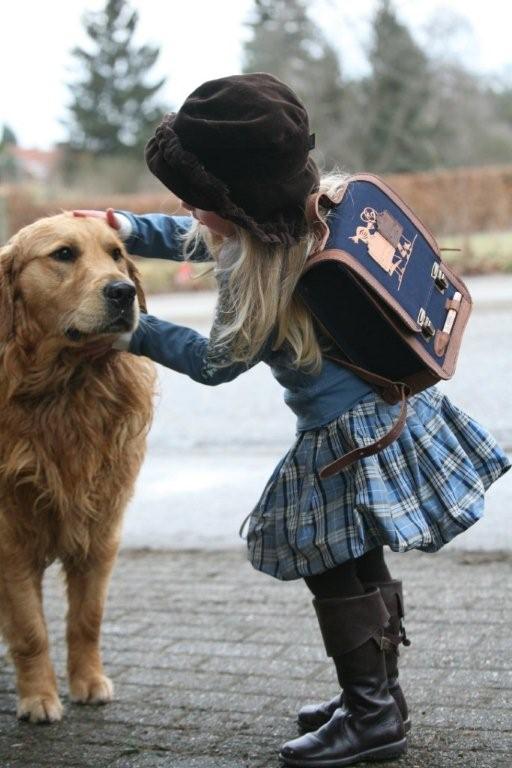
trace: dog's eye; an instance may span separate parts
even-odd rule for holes
[[[76,257],[76,252],[70,247],[65,246],[56,250],[50,254],[52,258],[59,261],[66,262],[73,261]]]
[[[114,260],[115,261],[119,261],[123,256],[122,252],[120,248],[115,248],[111,251],[111,255]]]

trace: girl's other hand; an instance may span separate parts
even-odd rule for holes
[[[191,213],[192,216],[201,224],[207,227],[213,232],[224,237],[229,237],[235,234],[236,230],[235,225],[230,221],[219,216],[215,212],[207,211],[191,206],[182,201],[182,207]]]

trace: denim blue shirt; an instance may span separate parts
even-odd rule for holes
[[[220,360],[211,341],[214,334],[215,322],[209,339],[195,330],[147,315],[141,315],[140,322],[131,339],[129,352],[146,356],[158,363],[189,376],[195,381],[208,385],[217,385],[230,381],[260,362],[268,363],[276,380],[283,386],[285,402],[297,415],[297,427],[299,431],[317,428],[333,420],[354,405],[371,390],[370,386],[350,371],[324,358],[319,374],[308,373],[293,366],[285,349],[272,350],[272,339],[267,343],[256,358],[247,363],[234,362],[226,365],[224,360]],[[183,238],[193,221],[190,217],[170,216],[155,214],[137,216],[120,210],[130,221],[132,232],[125,244],[129,252],[138,256],[169,259],[183,261]],[[211,261],[209,254],[204,248],[193,253],[193,261]]]

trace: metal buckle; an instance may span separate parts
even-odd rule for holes
[[[396,644],[392,642],[389,638],[384,635],[383,634],[380,638],[380,642],[379,646],[381,651],[387,652],[391,652],[396,646]]]
[[[448,286],[448,281],[445,275],[440,266],[441,265],[436,262],[435,261],[432,267],[431,275],[434,280],[436,286],[441,293],[445,293],[444,292]]]
[[[435,327],[428,317],[427,317],[422,327],[422,332],[427,341],[434,337],[436,332]]]
[[[436,331],[435,327],[423,308],[421,308],[418,314],[417,323],[420,327],[423,335],[426,339],[428,341],[435,336]]]
[[[401,617],[400,620],[400,631],[401,641],[403,645],[407,647],[411,645],[411,642],[407,636],[406,633],[405,627],[403,623],[403,619]]]

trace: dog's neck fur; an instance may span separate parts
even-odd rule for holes
[[[0,364],[3,374],[0,386],[6,399],[38,397],[53,394],[60,397],[62,392],[71,390],[84,384],[86,379],[91,377],[91,373],[101,376],[101,371],[112,358],[119,353],[113,350],[109,340],[97,340],[93,343],[86,344],[66,343],[62,338],[46,337],[28,345],[18,338],[0,346]]]

